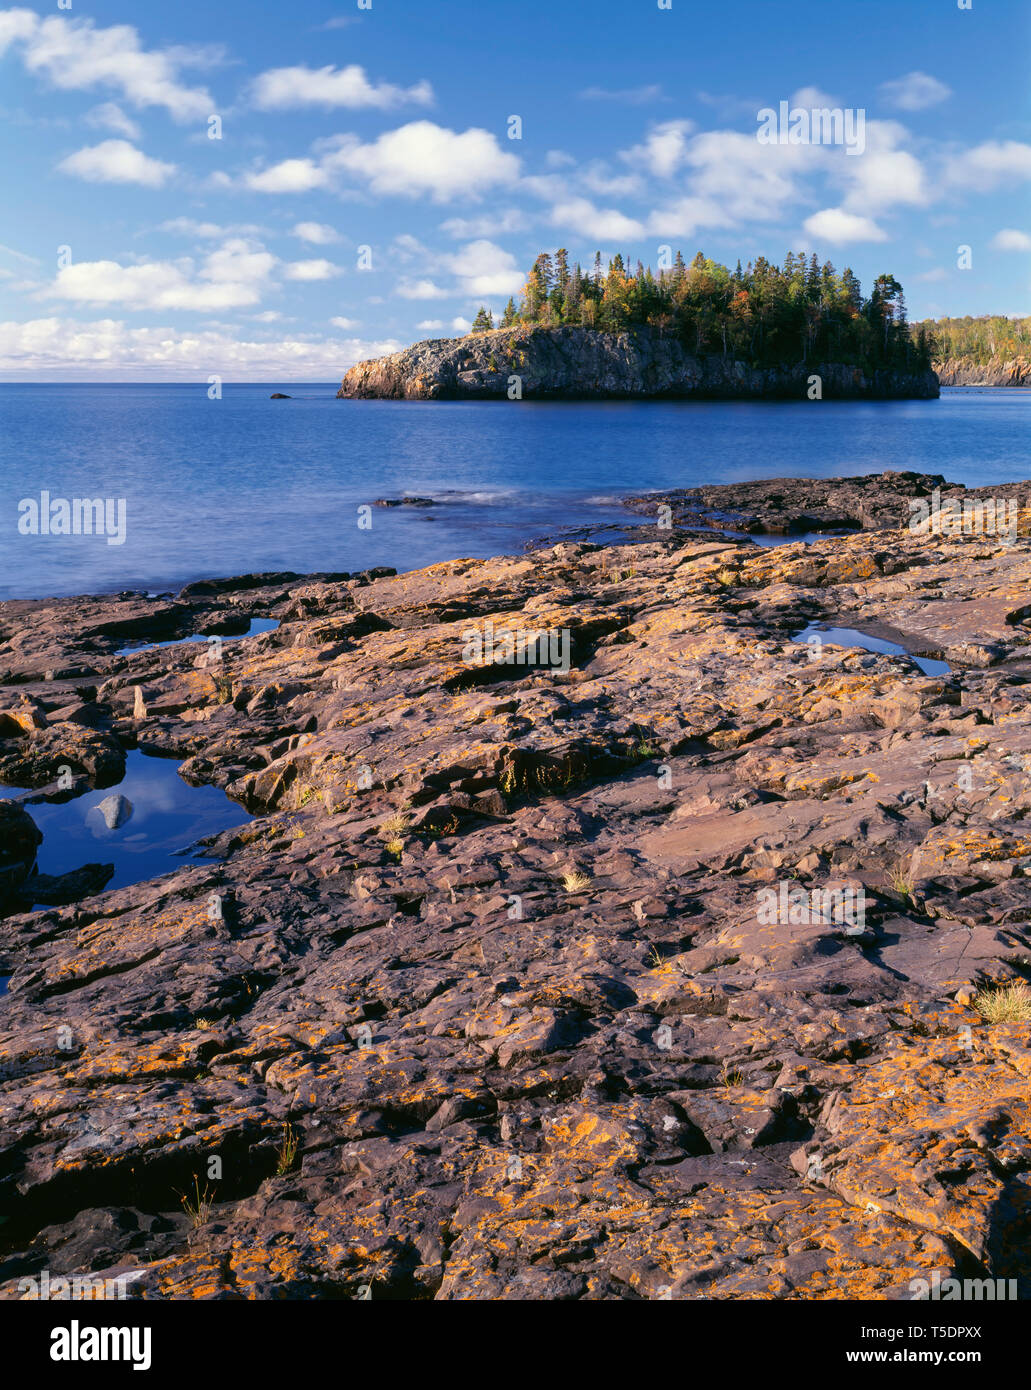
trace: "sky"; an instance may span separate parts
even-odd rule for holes
[[[1023,0],[825,0],[818,5],[777,5],[768,0],[519,0],[260,0],[176,0],[176,4],[60,0],[0,8],[0,109],[5,151],[0,219],[0,381],[335,380],[353,363],[424,338],[463,334],[481,303],[499,314],[539,252],[563,247],[584,265],[617,252],[658,268],[668,247],[730,263],[803,251],[854,269],[866,288],[889,271],[904,284],[911,318],[1031,312],[1031,110],[1031,7]],[[790,140],[780,104],[800,137],[799,111],[841,110],[839,142]]]

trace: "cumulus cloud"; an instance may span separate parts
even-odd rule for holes
[[[340,238],[338,233],[330,226],[311,221],[297,223],[290,234],[301,240],[314,245],[328,245],[339,242]]]
[[[399,284],[395,292],[399,297],[412,300],[427,300],[442,299],[450,297],[449,291],[439,286],[431,280],[425,279],[413,282],[404,281]]]
[[[309,158],[294,158],[283,161],[264,170],[247,174],[244,178],[244,186],[252,191],[271,194],[308,192],[326,186],[329,180],[326,171]]]
[[[176,166],[150,157],[125,140],[110,139],[95,146],[83,148],[61,161],[57,166],[58,171],[91,182],[134,184],[154,188],[161,188],[176,171]]]
[[[459,133],[424,119],[385,133],[368,144],[351,135],[337,137],[323,158],[323,170],[328,173],[350,174],[365,182],[373,194],[415,197],[426,195],[439,203],[460,196],[477,197],[489,189],[515,181],[521,165],[517,157],[502,150],[494,134],[475,127]]]
[[[882,211],[897,205],[923,206],[931,201],[924,170],[919,160],[909,152],[897,147],[909,136],[904,127],[894,122],[869,121],[866,125],[866,147],[863,155],[843,158],[835,167],[850,188],[844,205],[851,211],[867,213]]]
[[[311,259],[287,264],[284,271],[285,277],[290,280],[303,282],[322,281],[332,278],[343,273],[340,268],[329,261],[324,259]]]
[[[359,326],[359,322],[345,317],[333,317],[330,321],[331,325],[345,331],[353,330]]]
[[[126,24],[97,29],[92,19],[69,19],[62,16],[40,17],[28,9],[0,11],[0,56],[10,47],[30,73],[38,74],[61,90],[90,90],[98,87],[115,88],[134,108],[162,107],[177,121],[203,119],[213,111],[213,99],[204,88],[187,86],[179,79],[182,68],[210,65],[211,51],[178,47],[157,51],[143,49],[137,30]]]
[[[643,235],[646,229],[642,223],[625,215],[616,209],[599,209],[587,198],[570,198],[554,206],[551,211],[550,220],[554,225],[566,228],[589,240],[598,242],[627,239]]]
[[[622,158],[636,167],[642,167],[656,177],[670,178],[684,162],[687,145],[687,137],[694,127],[693,121],[685,120],[672,120],[655,126],[649,131],[643,143],[623,152]]]
[[[442,320],[429,319],[421,321],[416,324],[417,331],[432,331],[441,330],[446,326]]]
[[[135,142],[141,138],[142,132],[138,123],[133,120],[113,101],[99,105],[86,113],[85,122],[92,127],[107,130]]]
[[[952,186],[973,192],[990,192],[1000,187],[1011,187],[1020,182],[1031,178],[1031,145],[1011,140],[986,142],[947,159],[944,171],[946,181]]]
[[[210,312],[251,306],[258,303],[276,265],[276,258],[262,248],[243,239],[233,239],[211,252],[197,269],[191,259],[126,265],[113,261],[80,262],[63,268],[46,292],[49,297],[89,305],[119,305],[132,310],[189,310]]]
[[[888,104],[907,111],[919,111],[942,102],[952,94],[948,86],[932,76],[919,71],[913,71],[897,79],[883,83],[879,89],[882,96]]]
[[[199,380],[212,371],[238,381],[305,380],[335,378],[355,362],[399,350],[402,345],[394,340],[371,341],[300,334],[292,338],[247,338],[242,333],[218,328],[192,332],[167,326],[131,328],[123,321],[105,318],[87,323],[53,316],[26,322],[0,322],[0,371],[10,375],[95,379],[106,372],[113,379]]]
[[[1031,236],[1021,230],[1007,228],[999,231],[992,240],[990,244],[992,249],[1009,252],[1026,252],[1031,251]]]
[[[820,211],[807,218],[804,223],[805,232],[815,241],[828,242],[837,247],[857,242],[883,242],[888,238],[872,219],[848,211],[842,208],[829,208]]]
[[[406,89],[386,83],[377,84],[370,82],[361,66],[353,64],[339,69],[332,66],[314,69],[301,65],[270,70],[258,76],[252,85],[251,96],[255,105],[261,110],[283,110],[309,107],[363,109],[392,109],[403,104],[430,105],[433,101],[433,89],[426,80]]]

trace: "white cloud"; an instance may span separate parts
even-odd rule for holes
[[[179,217],[162,222],[158,230],[201,240],[211,240],[236,236],[254,236],[264,233],[262,228],[252,224],[240,224],[227,226],[211,222],[202,222],[186,217]]]
[[[1007,228],[999,231],[990,243],[992,249],[1009,252],[1026,252],[1031,251],[1031,236],[1021,230]]]
[[[668,100],[659,84],[651,84],[635,88],[617,89],[607,89],[595,86],[584,89],[578,94],[581,99],[609,101],[633,105],[639,105]]]
[[[286,278],[293,281],[311,282],[327,280],[343,273],[340,268],[329,261],[324,259],[311,259],[287,264],[284,273]]]
[[[440,287],[430,280],[425,279],[415,282],[402,282],[397,288],[395,292],[399,297],[412,300],[425,300],[442,299],[450,297],[449,291]]]
[[[522,211],[512,208],[474,218],[451,218],[441,224],[441,230],[455,238],[466,238],[489,237],[524,231],[528,225],[528,219]]]
[[[687,147],[687,136],[694,127],[693,121],[685,120],[672,120],[653,127],[648,133],[643,143],[622,153],[622,157],[629,163],[642,167],[656,177],[670,178],[684,161]]]
[[[917,111],[925,109],[943,101],[953,93],[948,86],[932,76],[919,71],[913,71],[900,78],[883,83],[879,89],[886,102],[902,110]]]
[[[331,226],[310,221],[297,223],[290,234],[299,239],[314,245],[329,245],[340,241],[340,236]]]
[[[333,317],[330,321],[331,325],[345,331],[352,330],[360,326],[358,321],[343,317]]]
[[[106,374],[115,380],[148,379],[201,381],[211,372],[238,381],[338,379],[348,367],[361,360],[396,351],[403,345],[394,340],[365,341],[354,338],[328,338],[304,334],[289,338],[248,339],[235,330],[209,329],[193,332],[167,326],[128,328],[125,322],[112,319],[83,322],[55,317],[23,322],[0,322],[0,371],[7,376],[47,377],[61,379],[95,379]]]
[[[829,242],[833,245],[839,246],[857,242],[882,242],[887,240],[886,234],[869,218],[838,208],[828,208],[814,214],[804,221],[805,232],[816,241]]]
[[[444,262],[459,278],[459,292],[470,297],[508,296],[517,292],[523,285],[525,278],[511,254],[485,238],[468,243],[454,254],[444,258]]]
[[[417,331],[432,331],[441,330],[446,326],[442,320],[434,320],[430,319],[421,321],[416,324]]]
[[[62,160],[56,167],[59,171],[90,182],[137,184],[160,189],[176,170],[176,166],[150,157],[126,141],[112,139],[95,146],[84,148]]]
[[[815,109],[834,108],[842,105],[836,97],[829,94],[816,86],[810,85],[801,88],[794,92],[790,99],[790,107],[811,110]]]
[[[550,220],[553,225],[564,227],[587,239],[600,242],[633,238],[644,234],[644,225],[614,209],[599,209],[586,198],[571,198],[556,205],[551,211]]]
[[[18,9],[0,12],[0,53],[12,45],[28,72],[40,75],[61,90],[88,90],[98,87],[114,88],[135,108],[163,107],[178,121],[203,119],[215,109],[211,95],[203,88],[185,86],[180,80],[180,69],[210,63],[210,51],[177,47],[159,51],[143,50],[137,30],[126,24],[97,29],[92,19],[67,19],[56,15],[41,19],[31,11]]]
[[[849,210],[861,213],[876,213],[896,205],[925,206],[931,199],[922,165],[913,155],[896,146],[909,135],[904,127],[894,122],[868,121],[866,125],[866,149],[860,156],[847,156],[837,161],[836,170],[850,187],[844,204]]]
[[[734,225],[733,219],[728,216],[720,203],[707,198],[685,197],[665,207],[656,210],[649,215],[647,228],[650,233],[661,237],[690,238],[703,229],[728,227]]]
[[[946,163],[944,173],[948,184],[975,192],[989,192],[1003,186],[1011,187],[1021,181],[1031,178],[1031,145],[1012,141],[987,142],[952,157]]]
[[[471,321],[461,316],[457,316],[451,322],[451,328],[463,333],[467,333],[472,327]]]
[[[519,171],[519,158],[502,150],[493,134],[477,127],[459,133],[427,121],[416,121],[386,133],[366,145],[353,136],[338,137],[322,160],[326,172],[349,173],[363,179],[374,194],[430,197],[439,202],[460,196],[478,196],[493,187],[513,182]]]
[[[372,108],[386,110],[408,103],[427,105],[433,102],[433,90],[426,80],[406,89],[385,83],[377,85],[370,82],[361,66],[353,64],[340,69],[328,66],[319,69],[297,66],[270,70],[256,77],[252,87],[252,98],[256,106],[264,110],[282,110],[316,106],[328,109],[341,107],[353,109]]]
[[[249,173],[244,179],[244,185],[252,191],[271,194],[308,192],[327,185],[328,179],[325,171],[309,158],[296,158],[283,161],[262,171]]]
[[[120,305],[133,310],[192,310],[208,312],[245,307],[258,303],[275,267],[276,258],[251,242],[233,239],[208,255],[198,271],[190,258],[174,262],[154,262],[125,266],[113,261],[80,262],[63,268],[47,291],[48,297],[92,305]]]
[[[140,126],[134,121],[115,102],[106,102],[86,113],[85,123],[95,128],[105,129],[133,141],[140,140],[142,133]]]

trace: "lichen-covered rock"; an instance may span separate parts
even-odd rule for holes
[[[227,643],[216,667],[194,645],[122,656],[109,627],[146,622],[144,596],[0,605],[0,627],[18,670],[0,705],[23,693],[48,716],[78,696],[104,735],[179,756],[189,780],[225,786],[260,814],[170,875],[103,894],[84,869],[80,901],[0,922],[0,974],[14,977],[0,1004],[0,1210],[0,1298],[17,1298],[22,1277],[131,1267],[146,1299],[586,1299],[902,1299],[938,1274],[1012,1279],[1030,1297],[1031,1025],[1019,1006],[993,1021],[981,995],[1031,975],[1027,885],[1031,866],[1031,540],[913,535],[886,525],[902,494],[890,478],[871,494],[854,479],[703,497],[716,512],[740,508],[765,521],[850,514],[864,496],[875,532],[770,547],[644,522],[633,546],[563,543],[519,557],[458,560],[395,576],[254,576],[192,587],[175,601],[193,626],[261,612],[283,619],[278,631]],[[570,633],[569,671],[465,659],[468,629],[557,627]],[[791,640],[813,621],[894,634],[910,653],[951,654],[952,672],[927,678],[909,657]],[[825,895],[863,890],[863,921],[836,919]],[[147,715],[133,722],[129,692],[146,682]],[[82,726],[58,721],[51,736],[73,748]],[[72,885],[50,883],[33,902],[62,902]]]
[[[934,372],[907,374],[887,369],[872,370],[832,363],[802,363],[773,367],[755,367],[730,358],[692,355],[678,339],[645,327],[610,333],[575,327],[548,328],[523,326],[486,332],[455,339],[427,340],[385,357],[359,363],[346,373],[338,397],[422,400],[448,399],[761,398],[807,399],[812,376],[819,375],[823,399],[936,397],[940,390]]]

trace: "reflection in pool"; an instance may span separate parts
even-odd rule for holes
[[[818,636],[821,641],[844,647],[856,647],[869,652],[899,656],[908,656],[926,676],[948,675],[952,672],[949,664],[943,661],[916,656],[900,644],[870,635],[856,629],[830,626],[814,623],[792,637],[795,642],[806,643],[811,636]]]
[[[187,637],[146,644],[131,644],[116,651],[113,655],[124,656],[181,645],[193,643],[206,643],[210,640],[209,636],[202,634],[195,634]],[[221,639],[224,643],[276,630],[280,625],[279,620],[258,618],[252,619],[246,632],[229,635],[222,635]]]
[[[11,977],[9,976],[0,976],[0,997],[2,997],[8,993],[8,983]]]
[[[45,838],[38,851],[37,868],[40,873],[56,876],[90,863],[114,863],[115,871],[107,890],[145,881],[183,866],[184,860],[178,853],[199,839],[248,823],[254,818],[216,787],[191,787],[178,776],[179,760],[153,757],[134,749],[127,754],[126,776],[117,787],[93,791],[63,804],[40,802],[24,806]],[[109,830],[98,804],[119,794],[131,802],[132,814],[119,827]],[[19,790],[0,787],[0,799]]]

